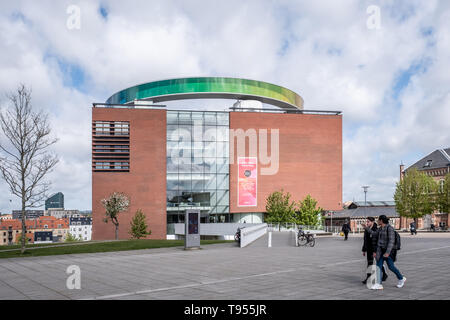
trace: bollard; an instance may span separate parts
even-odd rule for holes
[[[271,244],[272,240],[272,233],[273,232],[269,231],[268,238],[268,246],[269,248],[272,246],[272,242]]]
[[[295,246],[298,247],[298,230],[296,231],[294,231],[295,242]]]

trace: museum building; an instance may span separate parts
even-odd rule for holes
[[[198,77],[155,81],[131,87],[115,93],[104,103],[92,103],[92,240],[114,239],[114,226],[104,222],[105,210],[100,201],[114,192],[122,192],[131,199],[128,210],[119,214],[119,239],[128,239],[131,219],[138,209],[143,210],[152,233],[148,238],[165,239],[173,232],[172,224],[183,222],[186,209],[196,209],[201,211],[201,223],[228,223],[232,222],[263,223],[267,195],[282,189],[292,195],[292,199],[300,200],[309,194],[318,201],[318,205],[326,210],[340,210],[342,206],[342,115],[340,111],[304,110],[302,97],[287,88],[265,82],[238,78]]]

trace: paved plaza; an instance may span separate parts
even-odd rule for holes
[[[365,272],[366,260],[361,254],[362,236],[351,236],[347,242],[340,237],[318,237],[315,247],[294,247],[294,237],[288,232],[274,232],[271,249],[267,247],[267,235],[242,250],[232,243],[203,246],[201,250],[185,251],[181,248],[152,249],[122,252],[0,259],[0,299],[192,299],[196,300],[227,299],[390,299],[450,299],[450,274],[448,270],[450,263],[450,234],[427,234],[415,236],[402,235],[402,249],[398,255],[397,266],[408,279],[403,289],[395,288],[397,281],[394,274],[388,270],[389,277],[384,285],[385,289],[378,291],[369,290],[361,282]],[[80,266],[81,274],[81,289],[68,289],[65,282],[69,276],[65,271],[72,265]]]

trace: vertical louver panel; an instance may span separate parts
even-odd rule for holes
[[[97,172],[107,171],[110,172],[129,172],[130,164],[130,131],[129,122],[125,121],[93,121],[92,135],[93,147],[92,151],[93,157],[92,171]]]

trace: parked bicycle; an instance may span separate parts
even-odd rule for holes
[[[306,233],[300,228],[299,227],[298,234],[298,242],[299,246],[305,246],[310,245],[308,246],[313,247],[315,244],[315,239],[314,234]]]

